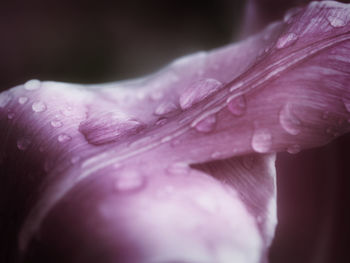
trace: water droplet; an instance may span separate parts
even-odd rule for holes
[[[74,164],[80,161],[80,157],[78,156],[73,156],[70,160],[71,164]]]
[[[156,108],[155,113],[155,115],[162,115],[167,114],[177,109],[177,106],[172,102],[166,101],[162,103]]]
[[[141,188],[142,188],[145,183],[145,177],[140,174],[136,172],[130,172],[128,173],[123,173],[117,177],[116,181],[115,182],[115,189],[119,192],[123,192],[139,190]]]
[[[278,40],[276,44],[277,49],[287,48],[288,47],[292,45],[298,40],[298,36],[296,34],[292,33],[288,33],[288,34],[281,36]]]
[[[122,137],[128,135],[133,135],[138,133],[145,128],[145,125],[141,123],[141,122],[130,117],[121,112],[104,112],[90,115],[88,119],[80,123],[79,127],[79,131],[83,134],[85,138],[90,144],[99,145],[116,142]]]
[[[15,113],[11,112],[9,112],[7,116],[8,119],[11,120],[15,117]]]
[[[63,143],[71,140],[72,138],[72,137],[66,134],[60,134],[59,136],[58,134],[57,140],[58,142]]]
[[[346,24],[346,22],[341,18],[334,16],[328,16],[327,19],[331,26],[336,28],[340,27],[344,27]]]
[[[26,97],[19,97],[18,99],[18,103],[22,105],[26,103],[28,100],[28,98]]]
[[[30,91],[39,89],[41,85],[40,81],[36,79],[34,79],[27,81],[24,85],[24,89],[28,90]]]
[[[282,109],[280,112],[279,116],[279,120],[282,127],[286,132],[292,135],[296,135],[300,133],[300,127],[301,123],[299,119],[298,120],[292,111],[292,107],[291,105],[287,103]]]
[[[215,127],[216,123],[216,117],[213,113],[212,115],[208,116],[195,125],[195,129],[200,132],[204,132],[204,133],[213,131]]]
[[[291,154],[296,154],[300,152],[301,150],[301,146],[297,144],[293,144],[295,145],[292,145],[287,148],[287,152]]]
[[[28,139],[26,138],[20,138],[17,142],[17,148],[22,151],[24,151],[28,149],[28,148],[31,143],[32,142]]]
[[[62,122],[58,120],[54,120],[50,122],[50,125],[55,128],[58,128],[63,126]]]
[[[223,85],[220,81],[213,79],[208,79],[210,78],[206,79],[203,79],[198,81],[194,83],[187,89],[181,94],[179,101],[180,105],[183,110],[190,108],[191,106],[208,97],[221,88]]]
[[[233,97],[229,98],[227,101],[228,104],[227,105],[229,110],[233,115],[238,116],[243,116],[246,111],[246,100],[244,96],[242,94],[241,96]]]
[[[269,130],[264,128],[260,128],[260,129],[255,130],[253,135],[252,138],[251,147],[252,145],[253,150],[259,153],[264,153],[268,152],[271,148],[272,144],[272,135]]]
[[[40,112],[44,112],[47,108],[46,104],[40,101],[36,102],[35,101],[32,105],[32,109],[33,111],[38,113]]]
[[[0,108],[4,108],[12,99],[12,97],[7,93],[0,93]]]
[[[190,169],[188,165],[189,164],[178,162],[180,163],[174,163],[168,166],[167,171],[171,174],[178,174],[187,175],[189,173]]]

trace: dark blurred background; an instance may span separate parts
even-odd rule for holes
[[[244,1],[217,0],[211,1],[197,1],[193,0],[183,1],[142,0],[114,1],[103,0],[97,1],[85,1],[55,0],[51,1],[39,0],[22,1],[18,0],[8,1],[0,2],[0,78],[2,90],[23,82],[31,78],[38,78],[44,80],[52,80],[87,83],[112,81],[135,77],[152,72],[179,56],[201,50],[211,49],[231,42],[234,34],[239,28],[238,24],[243,14]]]
[[[25,1],[14,0],[0,2],[0,91],[22,83],[32,78],[69,82],[92,83],[106,82],[136,77],[153,72],[177,57],[201,50],[207,50],[227,44],[233,41],[240,31],[245,1],[216,0],[210,1],[172,1],[158,0],[136,1],[106,1],[39,0]],[[338,139],[335,143],[319,149],[306,151],[294,156],[287,154],[280,154],[277,161],[279,193],[278,204],[279,225],[271,253],[272,263],[335,263],[350,262],[348,251],[349,238],[350,170],[348,163],[350,136]],[[266,4],[267,11],[273,6]],[[267,3],[272,0],[261,0]]]

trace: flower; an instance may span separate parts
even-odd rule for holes
[[[202,262],[259,262],[265,260],[274,235],[276,223],[275,153],[287,151],[292,153],[326,144],[349,131],[350,96],[348,87],[349,77],[349,30],[350,5],[324,1],[311,3],[307,6],[287,13],[283,21],[273,23],[260,32],[238,43],[208,52],[201,52],[178,59],[162,70],[145,78],[108,84],[86,86],[82,85],[32,80],[0,94],[0,113],[3,171],[2,208],[6,213],[3,225],[8,224],[14,216],[15,222],[8,234],[18,237],[18,251],[13,254],[28,262],[170,262],[178,261]]]

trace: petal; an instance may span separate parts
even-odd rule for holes
[[[348,131],[348,75],[349,6],[330,2],[311,4],[282,23],[273,24],[260,34],[250,38],[239,44],[177,60],[165,69],[151,76],[139,80],[88,87],[48,82],[43,84],[34,81],[0,94],[0,130],[2,141],[2,156],[6,152],[5,162],[10,165],[6,167],[4,185],[9,189],[0,192],[6,197],[17,196],[12,206],[21,211],[17,224],[21,224],[24,216],[29,216],[22,230],[22,250],[51,210],[69,194],[76,195],[74,189],[93,179],[108,167],[115,165],[135,166],[135,159],[147,160],[164,175],[166,168],[179,162],[183,164],[172,168],[181,170],[191,163],[201,163],[254,152],[263,153],[288,150],[292,153],[304,148],[319,146]],[[140,182],[137,176],[121,181],[122,189],[138,186]],[[214,164],[206,164],[197,168],[215,177]],[[233,188],[238,188],[242,176],[238,176]],[[111,183],[107,176],[100,182]],[[183,93],[190,98],[181,100]],[[10,207],[8,199],[3,207]],[[163,160],[155,165],[153,160]],[[247,206],[255,205],[253,200]],[[225,170],[219,175],[226,175]]]
[[[275,207],[275,192],[274,181],[275,175],[274,156],[250,156],[234,160],[222,161],[228,164],[223,167],[220,163],[220,173],[216,172],[216,163],[206,165],[200,164],[190,169],[179,165],[163,170],[153,163],[149,164],[145,158],[134,160],[134,169],[139,166],[143,169],[133,170],[130,165],[115,168],[109,167],[79,183],[52,208],[41,224],[41,227],[32,238],[26,258],[27,262],[95,262],[99,261],[108,262],[213,262],[221,263],[238,262],[260,262],[261,255],[265,256],[266,249],[271,240],[276,222]],[[251,187],[257,190],[261,187],[260,191],[254,196],[248,196],[253,193]],[[220,174],[225,174],[226,178],[214,178]],[[130,183],[130,178],[144,178],[135,180]],[[222,179],[232,180],[225,184]],[[256,171],[261,172],[256,178]],[[239,191],[232,186],[239,187]],[[259,212],[259,216],[252,215]]]

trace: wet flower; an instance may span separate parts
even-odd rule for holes
[[[0,128],[3,162],[3,196],[4,226],[15,214],[16,220],[8,234],[19,237],[9,250],[27,262],[235,262],[265,262],[277,223],[275,154],[281,152],[297,153],[305,149],[324,145],[349,131],[350,99],[349,84],[350,6],[331,1],[315,2],[287,13],[282,21],[272,23],[260,32],[237,43],[211,51],[198,53],[178,59],[157,73],[141,79],[89,86],[32,80],[0,94]],[[9,111],[15,114],[12,119],[7,116]]]

